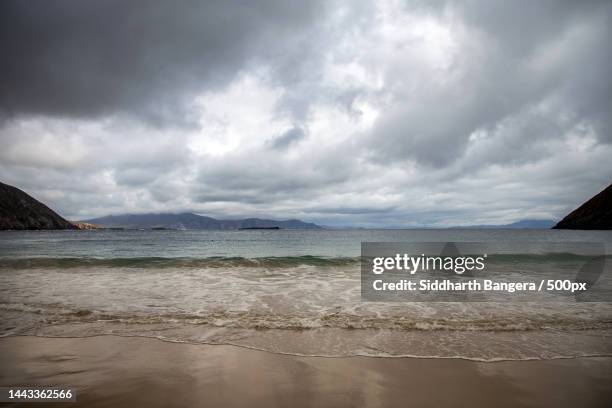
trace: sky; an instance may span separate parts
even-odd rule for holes
[[[80,220],[109,214],[188,211],[220,218],[261,217],[280,219],[293,218],[334,226],[403,227],[502,224],[525,219],[559,219],[612,182],[612,1],[299,1],[108,1],[76,0],[33,2],[5,0],[0,5],[0,180],[25,190],[67,218]]]

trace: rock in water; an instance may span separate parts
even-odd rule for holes
[[[558,229],[571,229],[594,230],[612,230],[612,184],[573,211],[562,220],[553,228]]]
[[[0,230],[39,230],[62,229],[77,229],[74,225],[60,216],[52,210],[26,193],[15,187],[0,182]]]

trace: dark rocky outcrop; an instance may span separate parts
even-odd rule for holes
[[[77,229],[74,225],[60,216],[48,207],[21,190],[15,187],[0,182],[0,230],[44,230],[67,229]]]
[[[573,211],[552,228],[559,229],[603,230],[612,230],[612,184]]]

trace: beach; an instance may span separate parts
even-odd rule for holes
[[[167,406],[182,407],[202,406],[249,407],[291,406],[296,407],[328,407],[351,406],[369,407],[444,406],[496,407],[544,406],[567,407],[605,407],[612,398],[612,358],[605,357],[526,361],[479,362],[457,359],[347,357],[339,358],[309,357],[278,354],[232,346],[175,343],[146,338],[110,336],[100,336],[85,338],[47,338],[24,336],[0,339],[0,385],[58,385],[74,387],[77,392],[77,402],[63,405],[95,407]]]
[[[581,256],[544,252],[547,241],[612,242],[608,232],[501,231],[118,231],[10,232],[0,234],[0,386],[62,386],[76,389],[77,401],[63,406],[112,407],[153,406],[345,407],[468,406],[477,407],[558,406],[585,407],[607,406],[612,398],[612,305],[608,302],[580,302],[573,298],[544,294],[541,301],[517,296],[513,301],[452,302],[366,301],[361,297],[360,242],[446,242],[494,242],[508,251],[488,255],[489,272],[499,281],[521,281],[532,276],[563,276],[574,273],[585,261]],[[601,282],[610,285],[609,263]]]
[[[5,0],[0,3],[0,242],[0,406],[131,407],[402,407],[612,407],[612,67],[612,1],[334,1],[38,1]]]

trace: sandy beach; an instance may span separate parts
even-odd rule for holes
[[[366,407],[447,406],[498,407],[536,406],[605,407],[612,398],[612,358],[587,358],[529,361],[511,361],[487,363],[456,359],[382,358],[361,357],[330,358],[283,355],[231,346],[219,346],[173,343],[147,338],[107,336],[84,338],[46,338],[25,336],[0,339],[0,385],[61,385],[75,387],[77,391],[77,403],[64,403],[67,406],[109,407],[150,406],[271,407],[275,406],[318,407],[361,406]]]

